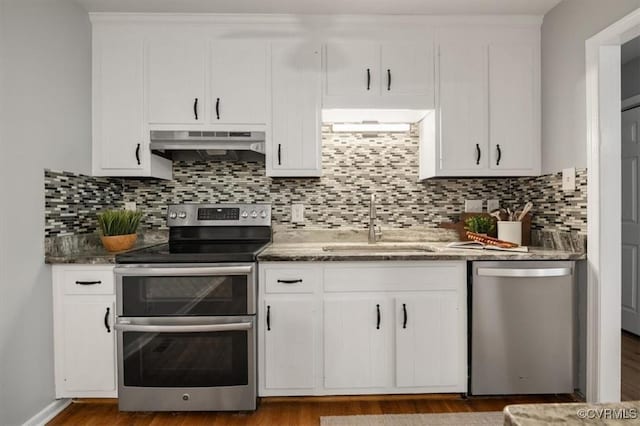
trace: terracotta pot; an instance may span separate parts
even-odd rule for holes
[[[127,250],[133,247],[137,239],[137,234],[126,234],[128,235],[105,236],[101,236],[101,240],[106,250],[110,252],[117,252]]]

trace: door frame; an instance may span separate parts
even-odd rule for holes
[[[640,35],[640,7],[587,40],[585,44],[585,60],[588,188],[587,213],[588,221],[587,274],[587,318],[586,397],[588,402],[616,402],[620,400],[621,368],[621,181],[620,171],[621,151],[621,45]]]

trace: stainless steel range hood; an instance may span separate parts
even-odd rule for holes
[[[174,160],[183,160],[187,161],[200,160],[225,160],[248,161],[264,161],[265,153],[265,132],[220,131],[164,130],[152,130],[150,134],[150,149],[155,153]]]

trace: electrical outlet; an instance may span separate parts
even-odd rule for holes
[[[575,178],[575,168],[568,168],[562,170],[562,190],[568,192],[575,191],[576,187]]]
[[[483,210],[483,200],[465,200],[465,212],[468,213],[481,213]]]
[[[487,212],[489,212],[489,213],[499,209],[500,207],[500,201],[496,199],[489,199],[491,200],[487,200]]]
[[[291,222],[294,223],[300,223],[304,222],[304,204],[291,204]]]
[[[136,209],[136,202],[125,202],[124,205],[124,209],[126,210],[135,211]]]

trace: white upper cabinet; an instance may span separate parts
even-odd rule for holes
[[[321,170],[321,50],[320,45],[300,42],[279,42],[273,44],[271,50],[271,77],[272,99],[271,112],[272,116],[270,137],[267,142],[266,162],[267,176],[297,177],[302,176],[321,176]]]
[[[215,124],[267,124],[268,83],[268,47],[266,43],[253,41],[219,41],[212,43],[211,52],[210,76],[209,80],[211,88],[211,114],[210,123]]]
[[[422,123],[420,150],[420,179],[447,176],[531,176],[540,174],[541,143],[540,138],[540,60],[539,29],[519,30],[497,29],[465,33],[450,31],[441,36],[438,43],[437,68],[437,86],[435,114],[429,115]]]
[[[327,43],[326,48],[326,96],[369,96],[380,95],[380,68],[379,64],[380,48],[379,44],[366,42],[354,42],[350,43]]]
[[[481,45],[451,43],[441,45],[439,49],[439,112],[440,116],[439,143],[442,169],[449,171],[473,172],[487,168],[488,163],[488,154],[487,149],[488,131],[486,47]]]
[[[534,173],[539,173],[540,139],[540,106],[538,82],[536,78],[536,64],[534,47],[530,45],[506,44],[496,44],[489,45],[489,112],[490,168],[498,170],[514,170],[522,172],[530,171]]]
[[[410,108],[427,109],[433,107],[433,46],[430,39],[420,43],[392,42],[334,42],[325,44],[325,86],[323,104],[324,108]]]
[[[434,72],[433,49],[430,40],[423,43],[385,43],[381,45],[381,76],[380,80],[381,86],[380,91],[383,96],[393,96],[397,95],[433,97],[433,76]]]
[[[202,124],[206,119],[205,103],[206,43],[201,40],[167,40],[157,39],[147,42],[146,46],[147,94],[148,120],[150,124]]]
[[[171,179],[171,162],[152,154],[148,147],[148,134],[146,130],[144,114],[144,91],[143,52],[144,48],[142,39],[130,34],[116,26],[94,26],[93,34],[92,123],[93,130],[92,141],[92,174],[96,176],[147,176]]]

